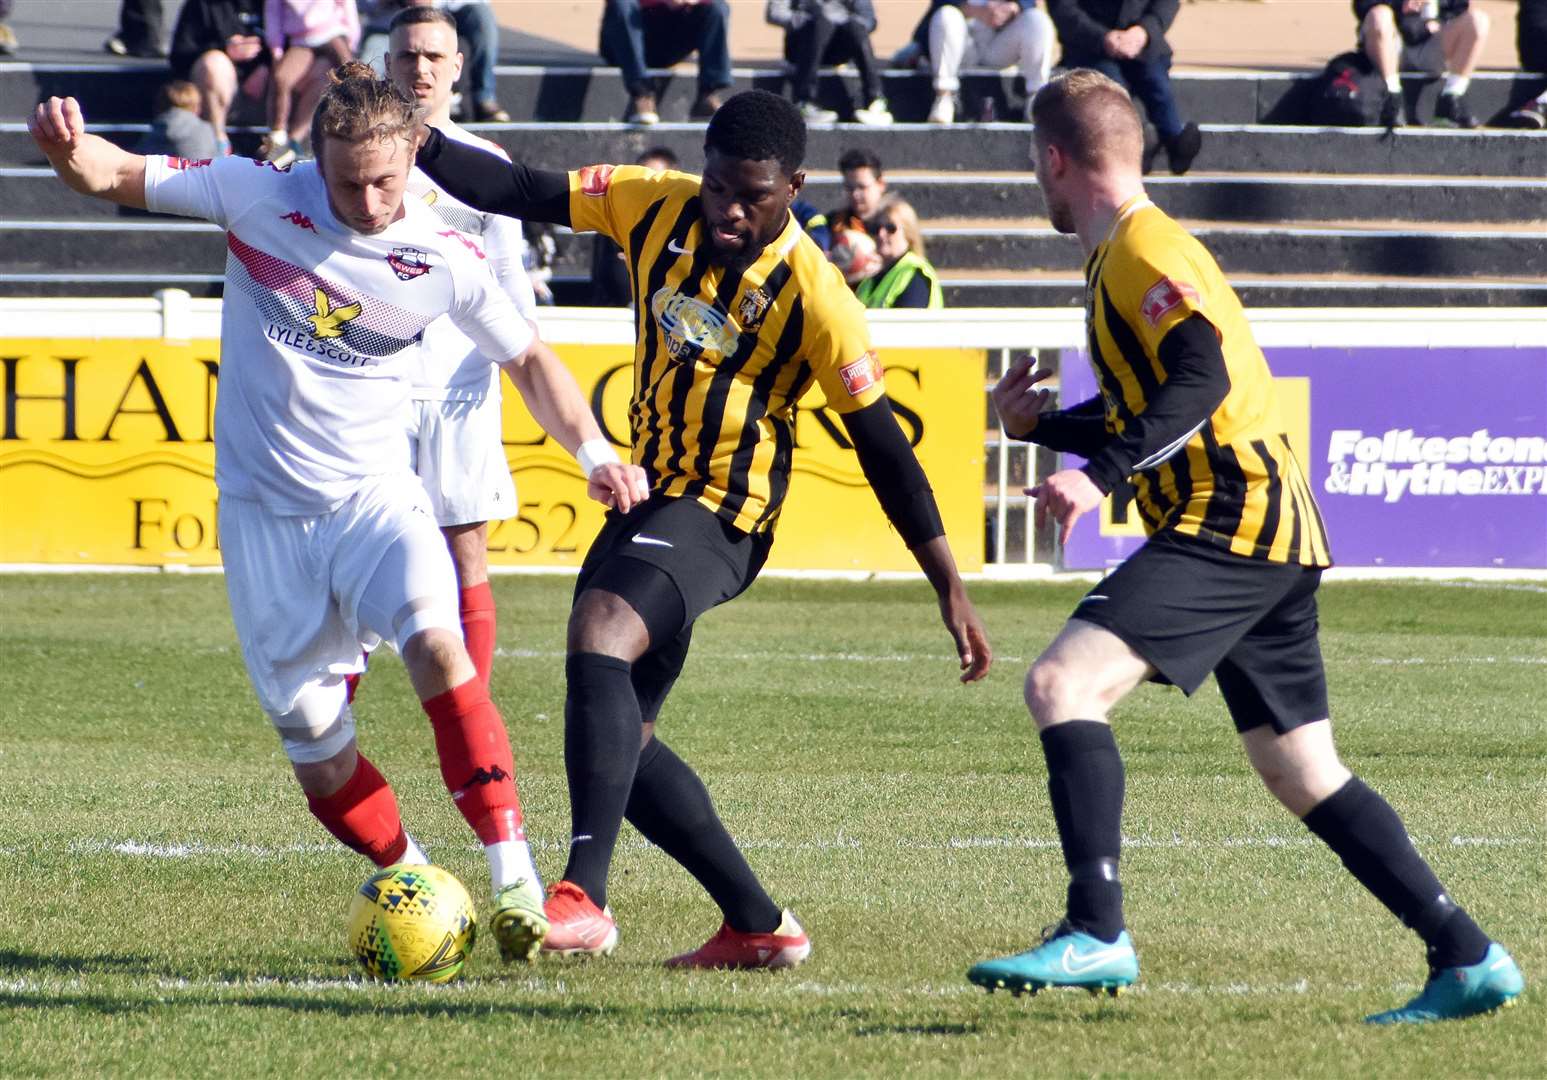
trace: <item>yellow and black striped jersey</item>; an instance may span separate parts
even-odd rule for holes
[[[885,394],[881,368],[870,346],[864,311],[836,270],[790,216],[778,237],[751,266],[737,272],[711,262],[704,237],[698,177],[637,167],[597,165],[569,173],[570,224],[577,231],[596,231],[613,239],[623,250],[633,288],[637,337],[630,416],[634,462],[648,471],[652,493],[695,499],[745,533],[772,528],[789,483],[795,406],[814,381],[820,385],[829,408],[842,414],[868,406]]]
[[[1173,454],[1134,473],[1135,504],[1149,534],[1163,529],[1198,538],[1242,556],[1319,567],[1332,564],[1324,525],[1307,480],[1291,449],[1269,366],[1253,337],[1241,303],[1210,253],[1190,234],[1141,194],[1123,205],[1110,233],[1085,264],[1088,347],[1103,401],[1107,432],[1120,437],[1168,378],[1158,354],[1160,342],[1176,325],[1197,314],[1209,320],[1218,335],[1230,382],[1229,392],[1215,411]]]

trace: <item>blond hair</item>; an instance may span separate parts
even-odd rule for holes
[[[202,93],[196,85],[186,80],[171,80],[158,87],[155,106],[155,112],[159,114],[173,108],[178,108],[197,113],[202,106]]]
[[[880,200],[874,219],[878,223],[890,217],[895,217],[910,251],[921,258],[925,257],[925,248],[918,217],[913,207],[899,195],[887,194]]]
[[[1082,168],[1096,170],[1114,166],[1139,168],[1143,152],[1142,126],[1129,94],[1120,84],[1093,69],[1074,69],[1050,80],[1037,91],[1032,106],[1034,137],[1044,144],[1057,146]]]
[[[329,85],[318,104],[312,118],[311,137],[313,152],[320,155],[324,137],[352,144],[403,138],[412,143],[420,119],[414,100],[386,80],[379,78],[369,64],[352,59],[329,72]]]

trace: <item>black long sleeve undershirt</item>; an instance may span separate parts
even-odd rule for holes
[[[1072,452],[1089,459],[1083,470],[1102,491],[1107,493],[1133,473],[1160,463],[1206,423],[1230,391],[1230,380],[1215,328],[1204,316],[1196,315],[1175,326],[1162,340],[1157,355],[1168,377],[1120,437],[1106,434],[1100,397],[1063,409],[1041,416],[1027,440],[1064,452]]]
[[[444,136],[439,130],[430,127],[428,138],[418,152],[416,164],[441,188],[474,209],[522,219],[566,226],[570,224],[568,174],[561,171],[533,169]]]
[[[863,471],[886,516],[910,549],[943,535],[945,530],[927,478],[893,413],[889,400],[884,396],[867,407],[841,415]]]

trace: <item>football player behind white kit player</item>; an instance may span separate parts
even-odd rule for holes
[[[534,957],[547,930],[541,890],[525,839],[508,735],[462,643],[452,565],[417,476],[408,470],[404,423],[412,351],[423,329],[443,313],[531,389],[526,402],[544,428],[572,453],[601,434],[568,370],[531,354],[532,329],[497,286],[472,241],[443,226],[420,200],[404,198],[417,125],[413,103],[361,63],[338,68],[312,119],[317,161],[285,171],[240,157],[203,161],[133,155],[87,133],[75,99],[49,98],[28,122],[35,141],[68,187],[124,205],[204,218],[226,229],[228,249],[215,439],[222,547],[232,615],[250,679],[279,736],[314,815],[335,837],[380,865],[425,859],[403,828],[393,790],[358,750],[342,677],[359,671],[361,646],[384,638],[397,646],[432,727],[443,780],[485,848],[497,901],[491,926],[505,959]],[[589,471],[591,497],[625,512],[646,493],[642,471],[612,459]]]
[[[458,578],[460,613],[465,642],[480,677],[488,684],[496,640],[496,609],[488,578],[488,521],[508,519],[517,512],[516,492],[502,444],[499,368],[492,366],[473,342],[445,317],[427,326],[413,382],[409,429],[413,466],[426,487],[437,522],[445,535]],[[449,136],[503,156],[495,144],[464,131],[451,121],[452,94],[462,66],[455,20],[443,9],[424,6],[403,9],[390,22],[386,76]],[[524,244],[519,220],[471,209],[435,186],[424,173],[415,168],[409,176],[408,194],[421,198],[445,224],[477,240],[498,283],[535,328],[536,300],[522,261]],[[580,451],[582,463],[594,452],[607,454],[606,441]],[[533,345],[552,364],[560,361],[539,341]]]

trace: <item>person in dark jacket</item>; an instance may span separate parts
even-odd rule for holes
[[[1164,146],[1172,173],[1185,174],[1201,149],[1202,135],[1196,123],[1184,122],[1177,106],[1169,78],[1173,51],[1164,37],[1177,15],[1180,0],[1048,0],[1049,10],[1063,48],[1062,68],[1092,68],[1121,83],[1142,103],[1159,140],[1148,145],[1141,165],[1148,174],[1158,150]]]
[[[188,80],[200,89],[202,99],[201,116],[211,124],[218,145],[217,156],[231,152],[226,121],[239,96],[257,107],[267,100],[269,56],[262,39],[263,0],[187,0],[180,11],[172,39],[170,65],[175,78]]]
[[[1521,0],[1517,16],[1517,45],[1521,66],[1524,71],[1547,72],[1547,0]],[[1547,128],[1547,89],[1534,98],[1523,103],[1509,114],[1504,123],[1507,127],[1539,131]]]
[[[1436,125],[1469,128],[1478,126],[1465,99],[1471,75],[1487,38],[1490,22],[1486,12],[1470,7],[1470,0],[1353,0],[1354,13],[1359,20],[1359,45],[1385,83],[1380,122],[1390,129],[1408,124],[1398,71],[1420,71],[1445,77],[1435,114]]]

